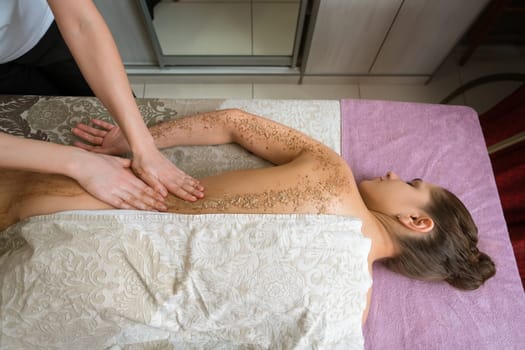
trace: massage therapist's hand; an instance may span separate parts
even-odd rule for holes
[[[192,202],[204,197],[203,188],[198,181],[187,175],[179,169],[161,153],[156,148],[152,148],[148,153],[142,154],[135,153],[131,166],[134,172],[143,180],[164,196],[166,196],[168,191],[182,199]]]
[[[72,175],[84,189],[97,198],[119,209],[131,209],[154,210],[163,211],[167,210],[163,202],[164,198],[157,193],[134,175],[130,170],[131,160],[112,156],[81,151],[83,153],[77,158],[78,162]]]
[[[195,201],[204,196],[203,188],[198,181],[187,175],[161,154],[155,147],[142,154],[134,153],[134,158],[132,162],[132,168],[138,176],[153,188],[164,196],[166,196],[168,191],[181,198],[190,201]],[[90,143],[75,142],[74,145],[92,152],[108,154],[122,154],[130,152],[130,147],[119,127],[114,125],[94,118],[91,122],[100,128],[94,128],[90,126],[80,123],[72,131],[76,136]]]

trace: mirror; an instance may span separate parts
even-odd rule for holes
[[[296,67],[299,60],[301,44],[304,37],[308,0],[137,0],[142,11],[160,66],[281,66]]]

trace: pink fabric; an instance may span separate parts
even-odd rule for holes
[[[415,281],[393,273],[378,264],[374,265],[372,302],[368,320],[364,328],[366,349],[525,349],[525,299],[501,207],[490,162],[476,112],[467,107],[365,100],[342,100],[342,154],[353,170],[357,180],[383,175],[390,169],[407,180],[418,177],[449,189],[463,201],[472,214],[478,226],[480,239],[479,247],[493,258],[497,267],[496,275],[477,290],[469,292],[457,290],[447,284]]]

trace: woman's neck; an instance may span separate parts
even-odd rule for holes
[[[391,257],[395,255],[395,247],[385,219],[378,213],[370,211],[368,216],[363,219],[363,225],[362,230],[364,235],[371,239],[372,243],[369,259],[370,264],[381,259]]]

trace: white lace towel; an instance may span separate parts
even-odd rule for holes
[[[363,347],[361,318],[371,280],[366,263],[371,241],[361,235],[361,221],[346,217],[307,215],[234,215],[230,214],[192,215],[159,214],[130,211],[64,212],[32,218],[9,228],[0,235],[1,328],[0,345],[7,348],[96,348],[134,344],[159,344],[178,349],[269,349],[351,349]]]

